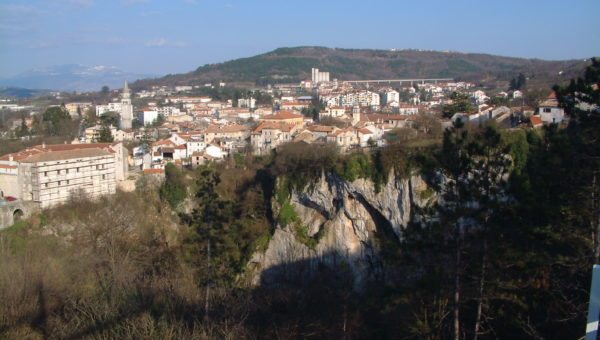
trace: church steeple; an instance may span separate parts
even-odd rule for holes
[[[123,130],[132,128],[133,110],[131,100],[131,96],[127,81],[125,81],[122,94],[121,103],[121,110],[120,114],[121,118],[119,124],[120,128]]]
[[[125,81],[123,89],[122,98],[125,99],[129,99],[130,97],[130,91],[128,86],[128,82],[126,81]]]

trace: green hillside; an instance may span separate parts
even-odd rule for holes
[[[221,81],[261,85],[277,83],[297,82],[301,80],[310,79],[310,71],[313,66],[331,73],[331,77],[341,80],[404,78],[451,78],[485,83],[506,82],[522,72],[535,84],[546,86],[577,76],[587,63],[582,60],[552,61],[506,57],[483,54],[411,50],[385,50],[345,49],[318,47],[295,47],[293,48],[280,48],[267,53],[251,57],[238,59],[221,63],[204,65],[190,73],[171,75],[155,79],[136,82],[133,86],[193,84]]]

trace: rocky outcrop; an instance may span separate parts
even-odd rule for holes
[[[379,192],[371,179],[359,179],[353,182],[348,182],[333,174],[323,174],[319,179],[302,190],[291,190],[289,201],[297,216],[296,223],[284,226],[277,224],[266,250],[255,253],[251,261],[253,283],[270,285],[289,280],[294,282],[310,278],[315,271],[323,266],[330,269],[347,272],[353,280],[355,288],[359,289],[370,280],[382,280],[385,276],[385,270],[380,253],[382,241],[395,243],[399,246],[404,230],[411,221],[423,219],[419,216],[421,209],[436,199],[421,177],[416,175],[409,178],[397,178],[391,174],[388,181],[381,186]],[[279,210],[278,203],[273,201],[275,214]]]

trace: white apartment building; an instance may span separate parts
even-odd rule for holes
[[[251,97],[249,98],[242,98],[238,99],[238,105],[236,105],[240,108],[247,108],[254,109],[256,106],[256,99],[255,99]]]
[[[354,107],[352,106],[371,107],[377,107],[381,105],[381,99],[379,94],[368,90],[362,91],[354,91],[342,93],[326,95],[321,96],[320,99],[324,101],[327,106],[347,106]]]
[[[117,182],[124,180],[127,176],[127,164],[128,152],[121,144],[99,143],[97,144],[74,144],[40,145],[15,153],[5,155],[0,158],[0,168],[9,170],[0,173],[0,189],[7,195],[14,196],[22,200],[38,202],[42,208],[51,207],[65,202],[74,194],[82,194],[90,198],[96,198],[100,196],[115,193]]]
[[[329,72],[320,72],[318,68],[312,68],[311,72],[312,74],[312,78],[311,76],[312,83],[316,84],[322,82],[329,82],[330,80],[330,76]]]
[[[139,119],[141,123],[145,126],[153,124],[158,118],[159,114],[158,111],[154,110],[145,110],[140,113]]]
[[[170,106],[165,106],[161,107],[153,107],[152,109],[156,111],[165,117],[174,116],[178,116],[184,114],[178,107]]]
[[[396,104],[400,102],[400,99],[399,92],[394,90],[391,90],[384,92],[383,98],[384,104],[389,106],[391,105],[395,105],[391,103],[396,103]]]
[[[93,104],[90,102],[71,102],[73,103],[69,103],[65,104],[65,108],[69,113],[72,118],[75,117],[79,116],[79,114],[84,115],[86,110],[90,108]]]
[[[114,142],[119,142],[130,141],[134,139],[134,134],[132,130],[119,130],[115,127],[111,125],[109,128]],[[89,128],[85,129],[85,143],[96,143],[100,136],[100,134],[103,128],[101,125],[96,125]]]
[[[184,85],[182,86],[175,86],[175,91],[178,92],[192,91],[193,87],[188,85]]]
[[[107,112],[115,112],[120,113],[121,111],[121,103],[119,102],[112,102],[105,105],[97,105],[96,108],[96,116],[100,116]]]

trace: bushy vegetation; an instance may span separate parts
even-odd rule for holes
[[[368,154],[362,153],[356,153],[345,157],[343,161],[339,165],[340,169],[337,170],[337,172],[343,179],[347,181],[352,182],[360,178],[371,178],[373,171],[373,165]]]
[[[181,170],[171,163],[168,163],[165,167],[165,180],[161,186],[159,192],[160,198],[165,201],[169,203],[172,208],[176,208],[187,196],[187,187],[184,175]]]

